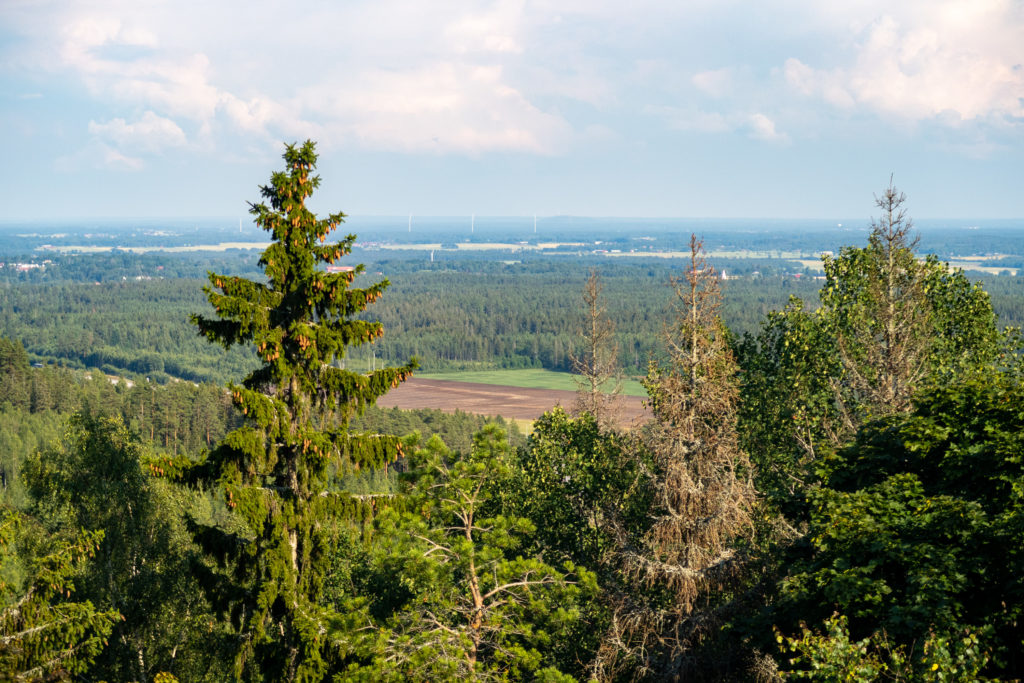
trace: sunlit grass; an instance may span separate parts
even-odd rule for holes
[[[511,370],[461,371],[416,373],[416,377],[422,378],[530,388],[574,391],[578,388],[575,380],[576,376],[570,373],[539,369],[515,369]],[[646,392],[640,382],[635,380],[627,380],[623,382],[622,394],[630,396],[645,396]]]

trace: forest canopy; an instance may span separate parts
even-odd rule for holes
[[[937,681],[1012,680],[1024,678],[1021,555],[1024,544],[1024,375],[1019,332],[1001,328],[987,290],[918,249],[906,197],[890,184],[879,195],[865,244],[846,245],[823,259],[822,279],[723,280],[695,235],[683,267],[626,266],[592,274],[480,264],[444,272],[402,265],[369,274],[351,258],[356,236],[333,237],[345,214],[316,217],[306,204],[320,183],[314,144],[287,145],[283,170],[273,173],[250,212],[271,241],[254,264],[210,272],[204,292],[194,280],[139,281],[86,291],[68,283],[18,285],[0,291],[8,318],[0,347],[0,678],[15,680],[258,680]],[[380,410],[373,403],[416,371],[416,350],[438,365],[541,365],[581,372],[580,399],[569,411],[554,407],[524,437],[512,424],[461,414]],[[643,374],[652,420],[627,431],[610,418],[615,400],[594,387],[614,387],[622,374]],[[166,321],[187,311],[200,335],[189,337]],[[133,307],[107,329],[121,298]],[[200,382],[224,374],[226,387]],[[557,306],[537,307],[541,291]]]

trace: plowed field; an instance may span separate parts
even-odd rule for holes
[[[449,412],[460,410],[470,413],[532,421],[557,404],[570,409],[575,399],[575,392],[545,389],[534,389],[442,380],[422,379],[414,377],[379,399],[376,404],[383,407],[396,407],[404,409],[431,408]],[[621,424],[629,426],[650,416],[642,404],[643,399],[639,397],[619,396],[619,415]]]

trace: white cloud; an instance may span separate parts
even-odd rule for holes
[[[357,81],[341,88],[322,88],[305,93],[301,97],[317,118],[329,121],[325,126],[329,141],[336,143],[355,141],[364,146],[409,151],[451,151],[473,155],[490,151],[524,151],[542,154],[556,153],[572,133],[562,118],[540,111],[519,91],[505,84],[501,67],[473,67],[446,61],[410,71],[370,71],[359,75]]]
[[[734,73],[734,69],[730,67],[700,72],[694,75],[691,80],[693,84],[702,91],[713,97],[720,98],[730,93],[733,89]]]
[[[660,106],[662,107],[646,107],[646,113],[658,116],[664,119],[672,129],[685,131],[714,134],[738,132],[757,140],[774,143],[785,143],[789,141],[789,136],[777,130],[775,122],[765,114],[758,112],[752,113],[732,112],[728,113],[710,112],[702,110]]]
[[[324,17],[300,15],[280,34],[247,35],[245,31],[195,38],[191,34],[210,33],[209,23],[233,18],[214,9],[168,13],[159,2],[153,12],[121,18],[115,7],[86,14],[69,12],[61,16],[59,64],[54,67],[78,77],[95,97],[135,110],[170,124],[149,134],[173,135],[176,142],[193,135],[212,144],[221,132],[234,132],[267,140],[311,136],[336,144],[354,143],[379,149],[477,154],[498,150],[548,155],[562,150],[575,135],[565,119],[537,104],[523,88],[516,86],[504,63],[522,57],[522,1],[497,2],[470,12],[442,3],[429,12],[403,0],[333,10],[326,22],[339,27],[341,35],[333,37],[327,26],[309,24]],[[119,145],[138,144],[145,138],[139,127],[156,119],[127,124],[126,117],[116,117],[107,123],[91,122],[89,131]],[[252,56],[260,67],[257,73],[247,73],[235,55]],[[288,42],[297,25],[309,30],[301,43]],[[171,146],[170,139],[152,144],[146,151]],[[252,11],[257,18],[269,10],[258,2]],[[364,20],[355,32],[346,20],[352,18]],[[583,92],[588,86],[579,80],[573,87]],[[221,45],[244,41],[230,50]]]
[[[152,153],[160,151],[165,148],[183,146],[186,142],[185,133],[178,125],[169,119],[161,117],[148,110],[139,120],[133,123],[127,123],[123,118],[117,118],[105,123],[89,122],[88,131],[97,137],[113,143],[120,148],[128,148]]]
[[[130,156],[98,140],[94,140],[74,153],[58,157],[54,163],[54,167],[58,172],[72,173],[90,169],[101,170],[138,171],[145,167],[142,159]]]
[[[522,11],[522,4],[518,2],[505,2],[497,4],[488,10],[470,13],[462,18],[455,20],[443,28],[444,41],[456,53],[479,52],[518,54],[523,53],[523,47],[516,36]]]
[[[650,106],[645,108],[645,112],[659,117],[665,120],[672,129],[708,133],[722,133],[734,130],[735,126],[725,115],[717,112],[708,112],[697,109],[666,106]]]
[[[0,69],[56,72],[80,83],[104,111],[90,114],[110,145],[123,148],[111,135],[127,136],[143,111],[170,122],[198,149],[213,149],[222,139],[243,136],[248,148],[309,136],[330,144],[355,144],[374,149],[478,155],[489,152],[560,154],[588,140],[588,127],[601,126],[629,138],[642,123],[635,117],[653,102],[683,103],[662,114],[673,128],[707,132],[739,131],[761,141],[785,141],[826,109],[879,112],[892,119],[932,119],[948,127],[994,118],[1018,127],[1024,86],[1020,45],[1024,45],[1024,7],[1019,0],[852,0],[840,4],[771,0],[754,8],[711,0],[613,2],[609,0],[436,0],[355,0],[343,3],[299,3],[287,9],[272,0],[251,0],[243,13],[231,5],[184,0],[85,0],[81,3],[22,3],[17,13],[0,5],[0,20],[25,39],[26,50],[0,50]],[[808,98],[794,107],[793,92]],[[125,129],[102,128],[121,120]]]
[[[1010,0],[949,0],[928,5],[930,10],[898,18],[886,13],[867,24],[857,35],[850,63],[817,68],[795,58],[787,60],[783,70],[787,83],[800,94],[821,98],[832,105],[845,108],[861,107],[890,116],[914,121],[939,117],[948,123],[989,118],[1024,117],[1024,54],[1019,46],[1024,45],[1024,6]]]
[[[753,138],[763,141],[781,143],[788,142],[789,138],[786,134],[778,132],[775,126],[775,122],[767,116],[762,113],[754,113],[747,118],[747,123],[749,135]]]
[[[814,69],[795,58],[791,58],[785,61],[783,70],[784,78],[789,85],[798,92],[806,96],[821,96],[825,101],[834,106],[845,109],[853,108],[857,102],[840,79],[830,77],[827,73]]]

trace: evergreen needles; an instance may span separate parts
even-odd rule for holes
[[[385,280],[362,289],[351,287],[362,266],[348,272],[326,273],[320,266],[335,263],[351,251],[354,235],[332,244],[324,240],[345,218],[340,212],[319,220],[304,204],[321,180],[312,174],[317,158],[313,142],[288,146],[284,155],[287,170],[272,174],[270,184],[260,188],[264,202],[251,204],[250,214],[275,239],[259,259],[267,277],[266,283],[211,273],[206,291],[217,317],[192,316],[202,335],[224,345],[253,344],[262,364],[239,385],[230,385],[234,405],[248,418],[246,424],[230,433],[206,460],[206,476],[219,482],[229,505],[244,518],[253,537],[246,540],[219,538],[215,543],[233,543],[228,553],[235,585],[224,592],[241,642],[235,675],[276,680],[320,680],[328,670],[331,653],[326,646],[327,626],[338,616],[319,599],[330,563],[337,518],[359,520],[373,501],[327,491],[330,469],[378,468],[400,455],[398,438],[348,432],[349,418],[410,375],[416,363],[360,374],[334,366],[334,361],[343,358],[347,348],[374,341],[384,333],[381,324],[351,318],[380,297],[389,283]]]

